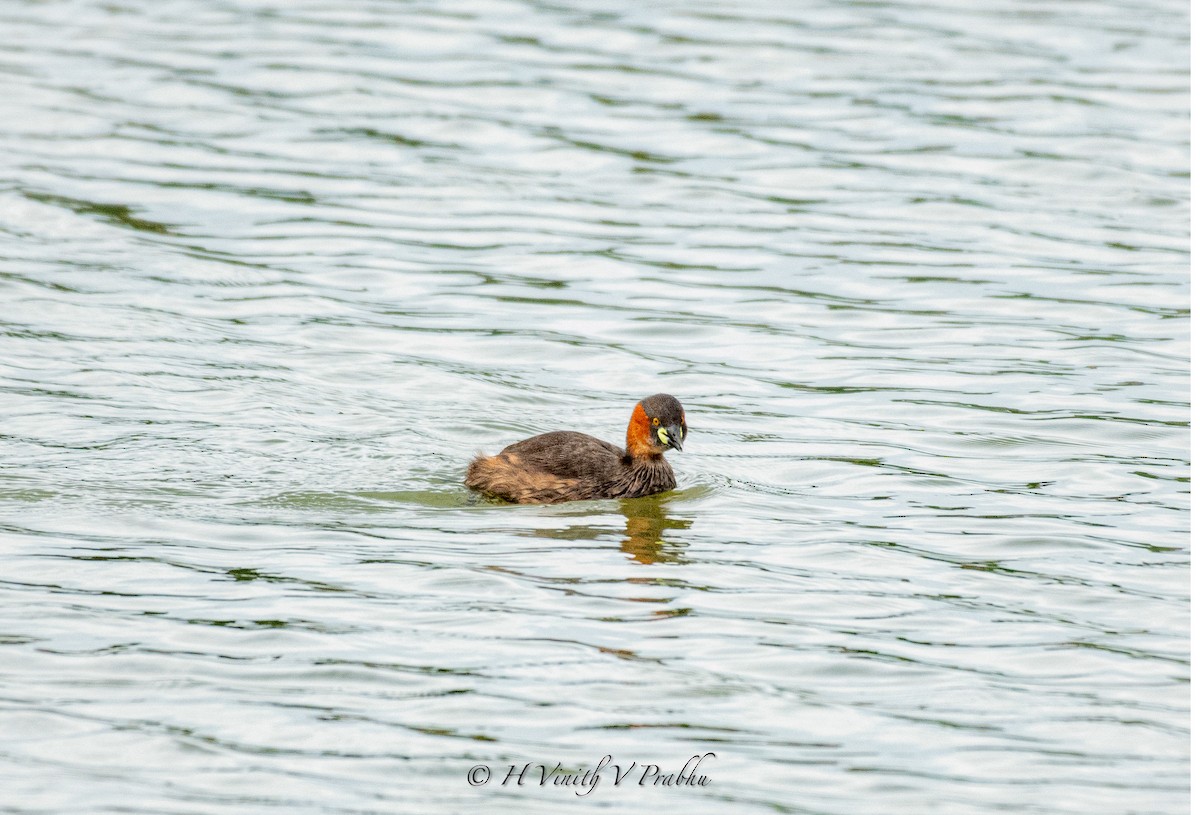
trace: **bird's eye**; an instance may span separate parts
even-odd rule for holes
[[[657,427],[660,423],[660,421],[657,417],[652,419],[652,424]]]

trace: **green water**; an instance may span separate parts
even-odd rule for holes
[[[1181,813],[1188,810],[1189,624],[1188,10],[1180,3],[766,2],[369,2],[17,0],[0,11],[0,809],[12,813],[354,813],[653,811],[664,813]],[[670,454],[681,489],[655,498],[535,507],[498,506],[461,488],[469,458],[541,431],[576,428],[618,442],[635,400],[666,390],[685,404],[690,430],[685,452]],[[668,773],[706,751],[704,788],[602,783],[585,797],[564,786],[502,783],[509,766],[657,763]],[[489,784],[467,783],[474,765],[491,768]]]

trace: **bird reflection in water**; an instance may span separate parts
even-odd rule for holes
[[[663,539],[663,532],[668,529],[689,529],[693,522],[688,519],[671,517],[667,514],[664,501],[656,497],[622,500],[619,507],[626,518],[625,538],[620,548],[634,560],[642,564],[687,562],[682,556],[687,544],[681,541],[667,541]]]
[[[692,520],[670,516],[667,511],[670,501],[659,495],[641,498],[620,500],[618,506],[625,519],[625,528],[621,548],[631,559],[641,564],[668,563],[687,563],[684,553],[687,543],[677,540],[664,540],[664,531],[687,529],[692,526]],[[610,537],[613,533],[611,524],[603,526],[581,524],[559,529],[534,529],[527,533],[542,537],[563,540],[599,540]]]

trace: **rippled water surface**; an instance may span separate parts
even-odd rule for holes
[[[537,0],[436,2],[13,0],[0,11],[0,801],[12,813],[351,813],[653,811],[664,813],[1184,813],[1188,804],[1188,18],[1183,2],[842,2]],[[460,485],[470,456],[545,430],[576,428],[618,441],[635,400],[665,390],[685,402],[691,431],[685,453],[671,455],[681,487],[657,498],[520,508],[479,500]],[[592,767],[606,755],[638,772],[618,788],[607,775],[594,791],[502,781],[510,766]],[[707,787],[637,786],[645,763],[671,772],[705,751]],[[468,784],[473,765],[492,768],[489,784]]]

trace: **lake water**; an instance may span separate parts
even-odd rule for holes
[[[868,2],[459,0],[443,2],[13,0],[0,10],[0,808],[13,813],[364,813],[653,811],[659,813],[1185,813],[1189,804],[1189,220],[1188,8],[1183,2]],[[477,499],[460,485],[469,458],[541,431],[578,428],[617,442],[636,400],[664,390],[683,400],[691,429],[685,452],[671,454],[680,489],[649,499],[516,508]],[[539,766],[591,769],[611,754],[595,789],[540,783]],[[655,786],[645,764],[673,774],[703,753],[706,785]]]

